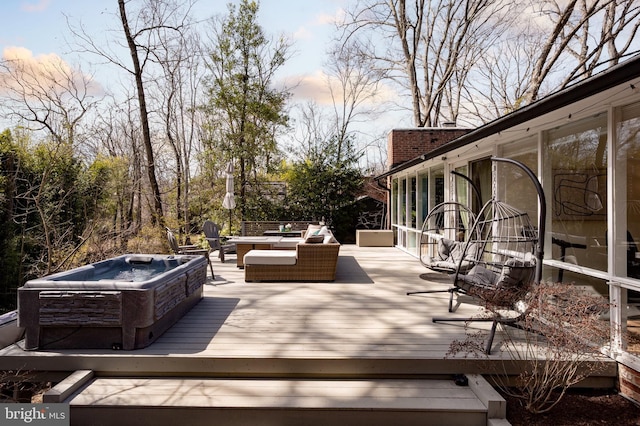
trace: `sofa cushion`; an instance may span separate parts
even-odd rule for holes
[[[293,250],[251,250],[245,254],[243,261],[245,265],[295,265],[297,260],[297,252]]]
[[[304,241],[306,240],[302,238],[286,237],[287,238],[283,238],[278,242],[273,245],[274,248],[279,249],[295,249],[298,243],[306,242]]]

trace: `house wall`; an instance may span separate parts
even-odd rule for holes
[[[619,365],[619,384],[620,392],[624,395],[632,399],[637,402],[640,401],[640,373],[632,368],[627,367],[623,365]]]
[[[481,128],[481,137],[463,145],[458,140],[447,151],[446,136],[457,137],[466,133],[464,129],[400,129],[389,133],[389,163],[392,172],[387,175],[396,218],[389,227],[398,234],[397,247],[417,257],[421,249],[416,242],[420,233],[420,215],[415,223],[408,220],[416,206],[427,205],[432,208],[434,171],[443,176],[445,201],[463,201],[457,193],[456,180],[449,172],[460,171],[473,179],[476,164],[493,156],[509,158],[523,162],[537,175],[545,191],[547,208],[543,279],[577,284],[594,290],[611,299],[611,357],[621,362],[621,390],[636,401],[640,392],[640,347],[627,344],[627,335],[640,336],[638,321],[640,304],[640,191],[636,184],[640,177],[640,115],[640,74],[637,69],[627,81],[566,103],[559,102],[556,97],[540,115],[527,114],[527,119],[492,133]],[[537,201],[531,184],[516,170],[497,165],[491,173],[495,182],[489,185],[500,200],[513,204],[533,215],[538,214]],[[421,191],[419,185],[421,176],[429,176],[429,191]],[[573,244],[563,253],[557,242],[559,237]],[[438,154],[421,156],[437,148]],[[590,195],[597,196],[599,203],[591,202]],[[479,175],[484,180],[492,177]]]

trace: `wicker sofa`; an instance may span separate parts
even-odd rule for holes
[[[306,243],[302,242],[297,244],[295,250],[251,250],[244,257],[245,282],[262,281],[335,281],[340,244],[336,242],[320,243]]]

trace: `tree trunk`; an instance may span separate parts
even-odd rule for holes
[[[139,104],[140,117],[141,121],[143,141],[147,158],[147,170],[153,198],[154,211],[152,215],[152,223],[157,224],[164,225],[164,221],[161,197],[159,186],[155,174],[155,164],[148,119],[148,115],[145,98],[144,87],[142,79],[142,71],[134,38],[132,37],[127,19],[124,0],[118,0],[121,19],[132,59],[134,68],[134,73]]]

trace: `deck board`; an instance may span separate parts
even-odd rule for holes
[[[244,375],[307,374],[311,376],[439,374],[443,375],[478,369],[485,359],[461,361],[447,357],[451,342],[466,337],[464,323],[432,323],[432,316],[468,317],[479,314],[478,307],[465,297],[455,313],[447,313],[449,293],[441,293],[406,296],[407,291],[448,288],[450,277],[428,271],[413,257],[395,248],[343,245],[340,250],[337,278],[333,283],[244,283],[243,270],[238,269],[232,254],[221,264],[213,254],[215,278],[209,276],[204,288],[204,298],[176,324],[146,348],[130,351],[78,349],[23,351],[19,344],[0,350],[0,370],[23,369],[68,371],[91,369],[103,375],[160,375],[175,372],[194,375]],[[509,356],[495,349],[489,359],[498,360]],[[473,329],[488,329],[488,323],[471,323]],[[500,331],[493,346],[500,347]]]
[[[194,379],[98,378],[68,402],[72,405],[98,406],[103,405],[137,405],[170,407],[175,406],[203,407],[316,408],[330,407],[334,409],[339,408],[423,410],[452,410],[481,411],[485,409],[473,391],[468,387],[456,387],[451,381],[437,380],[414,380],[408,381],[386,380],[369,381],[357,380],[242,380]]]

